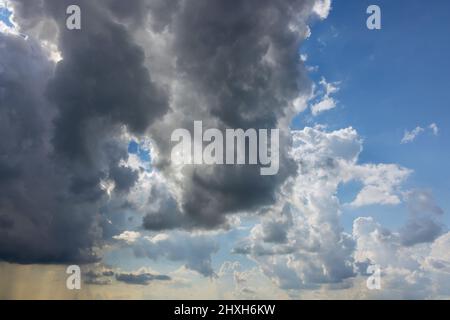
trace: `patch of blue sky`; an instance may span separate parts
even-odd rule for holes
[[[300,114],[292,123],[293,128],[302,128],[316,123],[325,124],[332,130],[353,126],[364,140],[364,149],[360,157],[361,163],[395,163],[414,170],[404,187],[432,190],[439,204],[447,213],[450,209],[448,194],[450,184],[448,164],[450,159],[450,129],[450,78],[450,41],[448,37],[450,2],[446,0],[436,0],[425,6],[422,0],[400,1],[379,0],[376,4],[381,8],[382,30],[368,30],[366,26],[366,9],[374,1],[363,0],[358,1],[333,1],[333,9],[327,19],[312,26],[312,36],[302,45],[301,53],[309,56],[305,64],[312,67],[309,76],[317,84],[323,76],[329,82],[340,82],[339,89],[333,96],[337,102],[337,107],[313,117],[309,111]],[[426,131],[410,144],[400,144],[405,130],[412,130],[417,126],[426,127],[435,122],[440,129],[438,137]],[[394,206],[392,211],[402,209]],[[382,208],[371,208],[373,212]]]
[[[0,23],[2,23],[8,27],[9,28],[14,28],[14,25],[11,20],[12,12],[6,7],[0,7]]]
[[[133,140],[129,142],[128,149],[128,153],[137,155],[141,161],[148,165],[150,169],[151,157],[150,150],[149,150],[144,146]]]

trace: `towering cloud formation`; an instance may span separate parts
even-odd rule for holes
[[[450,238],[442,221],[442,212],[428,191],[403,191],[400,187],[412,171],[395,164],[358,164],[363,142],[353,127],[329,132],[320,126],[290,131],[291,118],[304,109],[312,90],[297,49],[309,34],[307,23],[311,16],[326,18],[330,8],[330,0],[137,0],[133,1],[113,0],[11,0],[17,25],[28,40],[14,33],[0,35],[0,260],[23,263],[79,263],[97,261],[104,242],[111,242],[116,251],[131,248],[136,256],[179,263],[205,277],[221,277],[214,269],[213,255],[219,252],[221,237],[238,224],[240,217],[256,217],[248,234],[240,228],[234,232],[240,236],[232,252],[245,255],[259,265],[251,273],[261,272],[284,290],[313,289],[325,285],[341,288],[366,271],[357,269],[372,263],[379,264],[387,275],[386,288],[415,289],[418,296],[428,296],[432,291],[445,294],[445,284],[430,290],[430,284],[448,278],[450,259],[444,254]],[[171,162],[171,133],[180,127],[192,131],[194,120],[202,120],[204,128],[280,129],[280,172],[274,176],[260,176],[260,166],[230,165],[225,166],[181,165]],[[340,218],[343,207],[353,210],[370,205],[397,205],[407,202],[410,214],[405,224],[396,232],[385,228],[370,217],[355,219],[352,233],[344,231]],[[116,273],[116,281],[138,284],[173,278],[148,272],[134,273]],[[82,30],[66,30],[66,7],[73,4],[80,5],[82,12]],[[338,197],[339,186],[354,180],[362,187],[353,199],[344,205]],[[131,139],[150,152],[151,163],[126,149]],[[244,272],[235,274],[236,283],[244,284],[246,276]],[[107,284],[112,282],[92,275],[91,282]],[[253,293],[246,285],[242,290]]]
[[[154,142],[155,167],[165,175],[167,184],[151,187],[143,226],[150,230],[181,228],[213,228],[229,226],[227,214],[256,210],[275,201],[276,191],[283,181],[296,172],[296,165],[287,152],[290,141],[287,125],[296,111],[296,99],[309,92],[309,83],[298,55],[299,44],[308,35],[307,20],[315,11],[314,0],[282,1],[160,1],[134,1],[126,5],[121,1],[70,1],[48,0],[34,1],[12,0],[16,21],[29,40],[2,34],[1,111],[2,131],[0,224],[1,258],[8,261],[35,262],[89,261],[97,258],[93,249],[112,233],[107,221],[119,209],[135,207],[126,197],[140,177],[139,169],[128,166],[127,137],[150,136]],[[192,120],[202,120],[205,124],[220,128],[283,128],[279,175],[272,177],[261,177],[256,166],[177,167],[170,163],[170,132],[179,127],[191,128]],[[82,8],[82,30],[66,29],[66,8],[73,3]],[[46,58],[48,51],[58,52],[62,59],[55,65]]]
[[[128,158],[127,145],[121,135],[126,132],[142,136],[151,123],[168,111],[168,98],[164,90],[154,83],[144,65],[144,52],[133,40],[126,28],[115,20],[104,4],[88,1],[77,1],[83,9],[83,31],[73,32],[66,29],[66,8],[72,1],[49,1],[33,2],[32,9],[26,1],[14,1],[15,12],[23,32],[29,34],[29,40],[1,34],[0,52],[4,66],[0,75],[2,126],[1,151],[1,183],[0,212],[1,216],[0,257],[5,260],[23,262],[64,262],[69,261],[86,262],[96,259],[93,248],[103,240],[101,227],[105,220],[105,191],[100,183],[108,179],[114,183],[118,192],[127,192],[137,179],[137,173],[119,164]],[[46,41],[55,41],[63,59],[55,67],[46,58],[42,49]]]
[[[194,1],[180,1],[169,15],[151,14],[151,25],[155,25],[154,38],[165,45],[164,49],[149,49],[153,57],[161,55],[160,51],[170,52],[170,58],[165,64],[164,75],[172,93],[172,112],[162,122],[155,125],[152,132],[159,151],[159,168],[165,172],[178,187],[172,197],[177,199],[178,212],[164,210],[167,206],[148,213],[144,226],[151,230],[162,228],[212,228],[227,226],[227,214],[257,210],[274,202],[277,188],[290,176],[296,172],[296,164],[289,157],[287,152],[291,142],[288,127],[291,118],[296,112],[296,100],[309,92],[309,82],[298,55],[299,44],[308,34],[306,22],[312,11],[314,1]],[[193,120],[202,120],[205,127],[255,129],[281,127],[280,173],[275,177],[261,177],[257,166],[214,166],[177,167],[170,163],[170,150],[172,146],[167,138],[174,129],[181,127],[192,130]],[[168,17],[161,22],[157,17]]]

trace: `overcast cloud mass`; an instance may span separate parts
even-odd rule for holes
[[[322,23],[330,15],[331,0],[196,0],[138,0],[132,1],[110,0],[9,0],[8,7],[13,13],[14,28],[5,28],[0,34],[0,261],[15,264],[83,265],[85,285],[111,287],[119,285],[158,286],[162,296],[175,296],[187,286],[200,291],[214,283],[223,297],[250,298],[270,297],[271,291],[282,297],[420,298],[441,298],[450,295],[450,234],[444,220],[445,213],[429,188],[407,183],[416,171],[400,164],[372,162],[361,156],[366,139],[354,128],[319,125],[314,121],[300,128],[292,128],[293,118],[311,111],[312,117],[336,109],[339,102],[333,98],[341,83],[322,80],[316,84],[309,76],[305,58],[301,58],[299,50],[311,34],[310,25]],[[280,170],[276,176],[260,176],[260,165],[177,165],[171,161],[171,133],[179,127],[192,131],[195,120],[202,120],[204,128],[280,129]],[[377,210],[395,210],[404,205],[408,214],[397,226],[385,226],[377,218]],[[368,265],[380,266],[383,277],[383,290],[371,291],[365,287]],[[82,30],[66,29],[66,7],[76,3],[82,11]],[[353,219],[352,228],[344,228],[343,211],[364,212]],[[425,129],[406,131],[401,144],[412,143]],[[351,198],[340,197],[342,186],[358,186]],[[435,122],[426,129],[437,139],[439,130]],[[266,283],[267,293],[259,284]]]

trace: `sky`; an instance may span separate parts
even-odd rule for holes
[[[311,73],[311,78],[318,82],[324,77],[331,82],[340,82],[340,89],[335,95],[337,102],[336,109],[312,119],[301,115],[294,121],[294,126],[300,127],[313,123],[325,123],[332,129],[349,126],[353,126],[364,139],[364,149],[360,157],[361,161],[368,162],[398,163],[408,168],[414,169],[414,173],[408,182],[416,187],[431,189],[439,201],[441,207],[447,212],[449,208],[447,193],[450,188],[450,183],[443,171],[450,156],[447,146],[448,134],[446,129],[449,124],[448,107],[450,95],[448,91],[449,80],[443,71],[450,68],[447,57],[450,52],[450,43],[445,40],[448,28],[448,14],[449,4],[444,1],[437,1],[425,9],[422,1],[409,1],[407,5],[402,1],[377,1],[382,9],[382,30],[369,32],[364,22],[367,16],[364,10],[372,3],[368,1],[336,1],[328,18],[321,23],[314,25],[311,38],[300,49],[309,56],[308,65],[318,66],[318,70]],[[426,131],[410,143],[400,144],[406,130],[412,131],[419,126],[424,128],[434,123],[440,128],[438,136],[433,135],[431,130]],[[392,219],[392,213],[387,213],[386,224]]]
[[[448,158],[450,82],[448,78],[450,47],[448,39],[450,4],[446,0],[418,1],[295,0],[189,1],[138,0],[72,1],[43,0],[30,3],[24,0],[0,1],[0,280],[1,299],[211,299],[448,299],[450,294],[450,238]],[[171,134],[177,128],[191,130],[198,119],[209,128],[280,128],[280,171],[274,176],[259,176],[260,165],[181,165],[173,162]],[[66,7],[76,3],[81,9],[81,31],[66,28]],[[366,8],[373,3],[381,8],[381,30],[368,30]],[[68,265],[81,266],[81,290],[69,290],[66,285]],[[368,287],[369,265],[380,269],[381,287],[374,290]]]

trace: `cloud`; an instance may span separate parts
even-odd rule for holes
[[[429,125],[429,129],[431,129],[433,134],[436,136],[439,134],[439,130],[438,126],[434,123],[433,123]]]
[[[116,273],[115,276],[116,280],[122,282],[129,284],[138,285],[147,285],[151,282],[156,281],[168,281],[172,278],[166,275],[156,275],[151,273],[141,272],[139,273]]]
[[[131,218],[143,221],[143,227],[152,231],[180,229],[184,230],[230,228],[233,214],[256,211],[275,202],[278,189],[296,170],[296,164],[288,155],[291,137],[288,129],[281,132],[281,170],[277,176],[261,177],[257,167],[234,166],[212,167],[202,166],[178,167],[170,162],[170,133],[174,128],[190,127],[193,120],[204,119],[205,125],[221,128],[257,128],[284,127],[298,111],[298,102],[308,95],[311,87],[306,71],[298,57],[298,47],[308,34],[308,17],[319,12],[313,1],[240,1],[231,5],[221,1],[200,1],[188,6],[179,1],[137,1],[125,7],[120,1],[110,0],[102,2],[41,0],[31,3],[21,0],[12,0],[11,5],[18,28],[28,35],[28,40],[1,33],[2,47],[1,103],[15,112],[3,108],[1,148],[9,156],[0,161],[0,173],[4,176],[0,203],[2,228],[0,259],[14,262],[79,263],[96,261],[103,245],[127,230]],[[152,177],[139,166],[133,166],[127,147],[130,138],[140,141],[145,135],[152,139],[152,168],[159,172]],[[70,3],[82,7],[82,32],[72,32],[65,27],[66,8]],[[191,267],[204,274],[213,274],[207,258],[216,247],[208,246],[206,255],[197,261],[186,259]],[[281,240],[282,234],[268,226],[267,237]],[[319,9],[323,14],[329,6],[325,1]],[[171,250],[177,251],[177,247],[169,243]],[[139,193],[149,192],[150,197]]]
[[[436,286],[435,272],[426,271],[422,257],[445,231],[441,219],[444,212],[435,202],[430,192],[421,190],[402,191],[402,185],[412,171],[394,164],[358,164],[358,158],[362,148],[362,141],[354,129],[349,128],[328,132],[321,127],[293,131],[293,157],[300,165],[295,179],[285,185],[278,203],[266,211],[260,222],[252,228],[249,236],[235,243],[233,253],[246,255],[258,264],[264,273],[279,287],[291,293],[309,290],[315,292],[320,289],[339,290],[374,298],[420,298],[432,296]],[[396,232],[382,226],[372,217],[360,217],[354,220],[352,234],[346,233],[340,223],[341,211],[348,206],[337,197],[338,186],[353,180],[359,181],[363,186],[349,206],[356,207],[375,204],[380,205],[394,205],[404,202],[409,210],[409,218]],[[378,264],[382,269],[382,291],[374,293],[358,288],[358,282],[367,280],[366,267],[371,264]],[[437,261],[428,259],[431,265],[442,266]]]
[[[319,17],[321,19],[326,19],[328,16],[331,10],[331,0],[318,0],[320,1],[316,1],[313,8],[314,13],[316,13]]]
[[[119,235],[112,237],[117,240],[124,241],[129,244],[133,243],[141,237],[141,235],[139,232],[131,231],[125,231]]]
[[[102,267],[96,267],[85,272],[83,272],[83,279],[86,284],[101,285],[113,285],[112,279],[113,277],[117,281],[135,285],[147,285],[154,281],[169,281],[173,279],[170,276],[161,274],[157,274],[151,271],[146,268],[141,268],[134,272],[125,272],[118,270],[109,269]]]
[[[434,241],[431,247],[431,251],[427,261],[427,262],[431,268],[450,274],[450,257],[448,249],[450,245],[450,233],[446,233]]]
[[[227,293],[231,295],[234,299],[256,299],[261,296],[262,290],[257,287],[261,286],[262,276],[260,269],[256,267],[245,270],[239,262],[235,261],[225,261],[221,266],[216,281],[218,285],[223,286],[227,288]],[[273,296],[273,292],[269,296]],[[229,285],[231,289],[228,289]]]
[[[234,252],[247,255],[257,262],[265,274],[281,288],[287,290],[313,289],[325,284],[339,283],[354,276],[352,255],[354,248],[354,243],[350,235],[345,233],[339,222],[340,204],[335,194],[339,184],[347,178],[348,166],[355,166],[361,147],[361,142],[355,130],[350,128],[329,132],[322,131],[319,127],[293,131],[293,157],[299,164],[298,172],[294,180],[286,184],[279,204],[268,211],[265,215],[263,221],[252,228],[250,236],[236,244]],[[283,230],[283,233],[277,233],[278,230]]]
[[[355,253],[355,261],[364,261],[380,266],[382,273],[381,283],[383,290],[367,294],[368,298],[424,299],[448,295],[448,272],[445,268],[449,264],[447,255],[441,251],[448,243],[449,233],[445,233],[428,244],[402,245],[401,235],[384,228],[372,218],[359,218],[354,221],[353,233],[357,243],[357,249]]]
[[[376,165],[372,164],[365,164],[367,165],[356,166],[352,166],[346,170],[348,170],[349,179],[358,180],[363,183],[363,187],[359,192],[354,200],[349,205],[353,207],[358,207],[376,204],[385,205],[396,205],[401,203],[399,188],[401,185],[412,172],[411,170],[402,167],[394,164],[380,164]]]
[[[406,129],[403,137],[401,141],[401,144],[405,144],[413,142],[418,136],[425,132],[425,129],[419,126],[416,127],[416,128],[411,131],[407,131]],[[428,128],[432,133],[435,137],[439,134],[439,130],[438,126],[434,123],[433,123],[428,126]]]
[[[126,135],[143,135],[149,126],[168,111],[168,98],[163,88],[154,82],[144,64],[144,50],[134,40],[131,32],[111,15],[107,2],[77,1],[83,9],[83,32],[70,32],[65,25],[65,9],[74,1],[36,1],[31,5],[18,0],[11,2],[19,29],[29,35],[28,40],[9,34],[0,34],[2,44],[0,51],[3,66],[0,76],[2,115],[2,136],[0,144],[5,156],[0,161],[0,171],[6,183],[1,183],[0,210],[5,230],[0,237],[0,259],[13,262],[40,263],[92,262],[98,259],[95,248],[102,246],[108,233],[103,230],[114,207],[106,205],[110,201],[123,201],[138,180],[138,171],[119,165],[128,158]],[[61,52],[62,60],[55,64],[47,48],[55,46]]]
[[[215,275],[211,264],[211,256],[218,251],[218,245],[214,239],[205,235],[192,235],[186,232],[175,231],[170,233],[162,233],[151,236],[141,236],[137,233],[126,231],[114,238],[127,244],[125,247],[131,247],[136,257],[146,257],[154,260],[163,259],[171,261],[176,261],[185,262],[186,268],[193,270],[207,277],[212,277]]]
[[[405,197],[409,210],[410,215],[404,226],[396,232],[382,226],[371,217],[360,217],[355,220],[353,226],[353,236],[356,242],[355,261],[361,263],[376,264],[381,268],[382,276],[381,280],[382,290],[378,292],[373,292],[367,297],[376,298],[419,299],[441,296],[449,282],[442,282],[445,277],[445,267],[448,263],[446,256],[440,252],[445,244],[449,236],[444,230],[439,220],[444,212],[435,203],[433,198],[429,192],[418,190],[407,191]],[[437,260],[437,251],[440,255]]]
[[[385,289],[380,297],[426,297],[448,294],[448,232],[442,222],[443,211],[435,202],[430,192],[417,190],[403,191],[404,183],[412,171],[397,164],[359,163],[364,142],[353,127],[330,131],[320,126],[290,131],[289,126],[293,117],[304,110],[313,90],[304,65],[298,56],[298,48],[310,32],[307,24],[311,16],[327,18],[332,1],[294,0],[249,0],[233,2],[214,0],[185,1],[139,0],[129,4],[119,0],[91,1],[46,0],[36,1],[13,0],[16,25],[29,36],[27,40],[12,34],[0,34],[0,150],[0,260],[21,263],[91,263],[99,260],[103,248],[131,250],[136,257],[180,263],[198,277],[231,279],[236,297],[254,297],[258,292],[262,274],[285,292],[350,289],[365,275],[357,268],[372,263],[382,266]],[[261,177],[257,166],[180,166],[170,161],[170,133],[177,128],[192,130],[193,120],[204,120],[204,125],[217,128],[281,128],[280,173],[272,177]],[[383,226],[372,217],[358,217],[351,232],[346,232],[340,221],[345,209],[374,205],[397,205],[405,202],[410,212],[405,223],[395,231]],[[219,253],[219,229],[234,230],[240,218],[248,218],[252,223],[235,244],[233,253],[246,255],[257,267],[245,270],[232,262],[215,272],[212,258]],[[109,269],[88,272],[85,281],[92,284],[109,284],[113,281],[144,285],[156,281],[169,281],[172,277],[145,270],[130,272]],[[314,116],[336,107],[334,95],[339,89],[339,83],[329,83],[323,78],[311,110]],[[75,3],[83,7],[83,32],[69,32],[65,27],[65,7]],[[349,203],[342,203],[338,196],[339,187],[352,181],[360,182],[361,188]],[[145,161],[127,149],[130,141],[145,145],[150,157]],[[419,127],[406,133],[402,143],[411,142],[426,129]],[[427,126],[435,136],[440,132],[437,124]]]
[[[414,130],[410,131],[405,131],[404,135],[401,141],[402,144],[404,144],[412,142],[416,139],[417,136],[424,132],[424,130],[423,128],[418,126]]]
[[[2,177],[0,185],[0,209],[2,220],[7,221],[0,235],[0,259],[8,261],[25,263],[38,262],[42,263],[75,261],[84,262],[95,260],[92,248],[99,239],[94,232],[97,211],[92,201],[83,199],[81,186],[71,185],[71,176],[62,163],[55,161],[51,142],[52,134],[52,118],[57,112],[57,108],[45,99],[46,82],[52,78],[53,66],[37,42],[32,39],[27,40],[9,35],[0,34],[0,55],[3,66],[0,75],[0,115],[1,129],[0,146],[3,155],[0,159],[0,173]],[[101,199],[100,193],[90,193],[91,198]]]
[[[339,82],[331,83],[326,82],[325,78],[322,78],[320,82],[319,83],[323,88],[324,91],[320,100],[311,106],[311,110],[313,115],[316,116],[321,113],[335,108],[336,106],[336,102],[332,95],[339,91]]]
[[[444,226],[442,221],[443,211],[436,203],[431,193],[426,191],[414,190],[413,191],[407,192],[405,196],[409,209],[410,216],[405,226],[401,228],[400,233],[401,241],[403,245],[408,246],[414,245],[420,243],[424,243],[433,242],[436,238],[442,234],[444,230]]]

